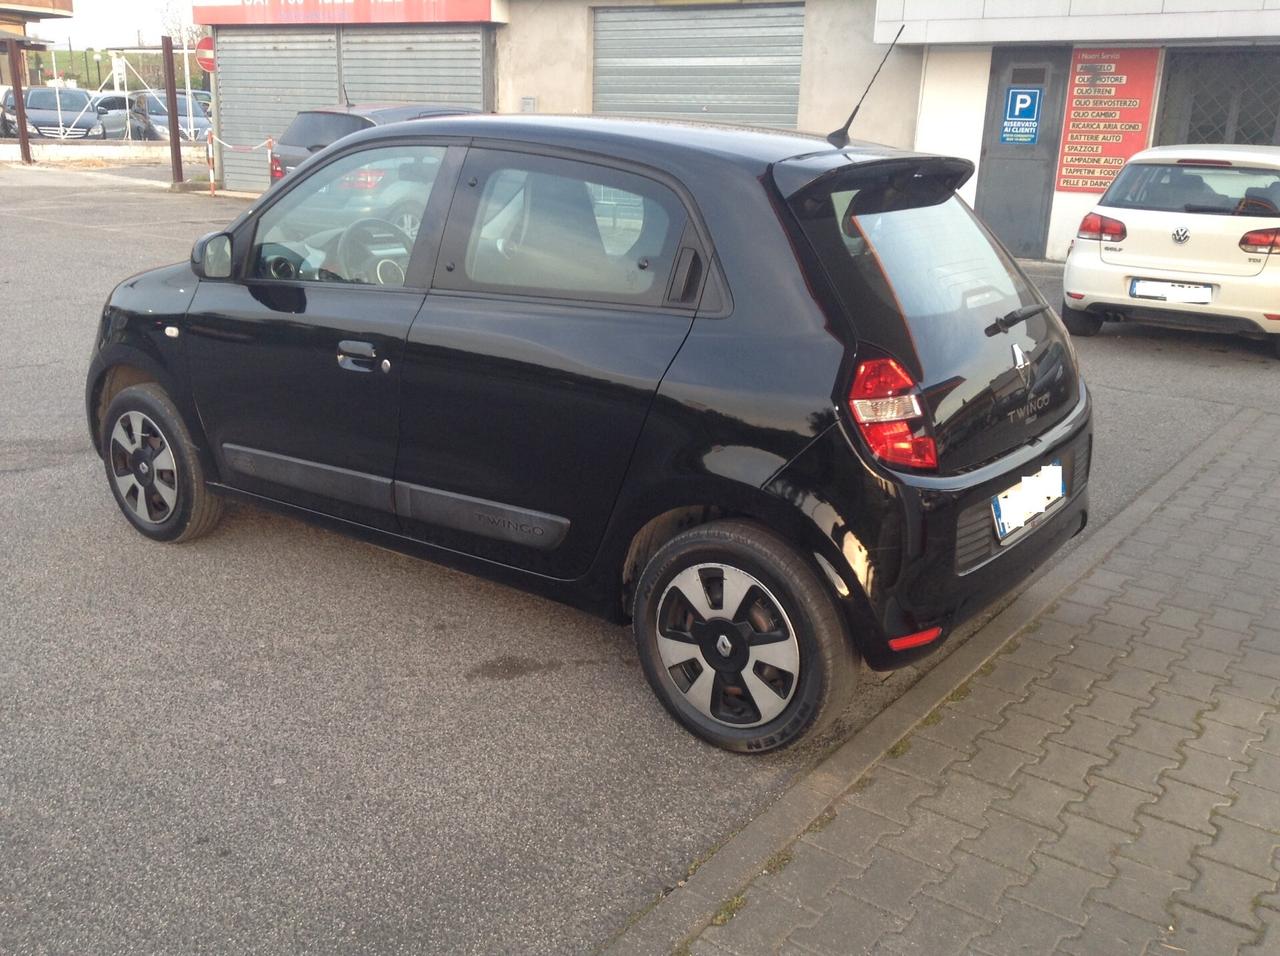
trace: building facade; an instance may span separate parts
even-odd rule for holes
[[[610,0],[196,0],[195,19],[215,28],[219,134],[231,143],[252,144],[280,133],[297,110],[340,102],[449,102],[485,110],[687,118],[827,132],[843,123],[900,28],[902,37],[853,126],[853,137],[972,159],[978,169],[963,194],[1018,256],[1063,258],[1080,219],[1131,153],[1154,143],[1280,142],[1280,0],[824,0],[700,3]],[[230,188],[261,189],[268,180],[262,155],[225,152],[224,182]]]
[[[73,0],[22,0],[22,2],[8,2],[0,0],[0,40],[6,35],[27,36],[29,24],[46,19],[71,17],[73,13]],[[0,85],[12,85],[12,79],[9,74],[9,65],[6,57],[0,57]]]

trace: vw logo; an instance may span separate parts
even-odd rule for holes
[[[1175,243],[1180,245],[1185,243],[1189,240],[1190,236],[1189,230],[1185,227],[1179,227],[1173,231],[1172,238]]]
[[[727,636],[722,634],[718,639],[716,643],[716,648],[723,657],[730,657],[733,648],[731,641]]]

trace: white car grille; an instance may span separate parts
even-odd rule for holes
[[[81,128],[64,128],[60,130],[59,127],[48,127],[36,126],[38,132],[43,136],[55,138],[64,138],[71,139],[84,138],[87,134],[88,130]]]

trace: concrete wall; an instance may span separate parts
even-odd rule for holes
[[[980,159],[991,63],[991,46],[971,47],[930,47],[925,57],[914,148],[920,151],[960,156],[978,164]],[[975,201],[977,177],[976,173],[960,190],[962,197],[972,205]]]
[[[523,96],[537,97],[537,113],[591,113],[592,107],[593,38],[592,9],[585,0],[508,0],[508,24],[496,28],[498,112],[519,112]],[[798,121],[800,129],[825,134],[843,123],[887,48],[871,43],[875,0],[807,0]],[[900,47],[892,55],[852,129],[852,136],[909,148],[915,137],[915,110],[919,95],[921,49]],[[652,0],[609,0],[607,6],[653,6]]]
[[[826,134],[842,125],[883,57],[888,46],[873,43],[875,0],[807,0],[798,121],[799,129]],[[916,108],[920,95],[922,48],[899,46],[891,55],[851,128],[851,137],[910,149],[916,137]]]
[[[1174,39],[1205,40],[1233,38],[1245,39],[1280,35],[1280,0],[877,0],[876,38],[886,43],[905,22],[902,42],[938,44],[1067,41],[1079,42],[1158,41]]]
[[[590,113],[592,108],[592,16],[590,7],[582,0],[510,0],[507,11],[508,24],[496,27],[497,112],[519,112],[522,96],[537,97],[537,113]]]

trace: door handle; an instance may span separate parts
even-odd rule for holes
[[[337,362],[343,370],[362,372],[372,372],[375,366],[376,356],[376,350],[371,343],[359,341],[345,340],[338,343]]]

